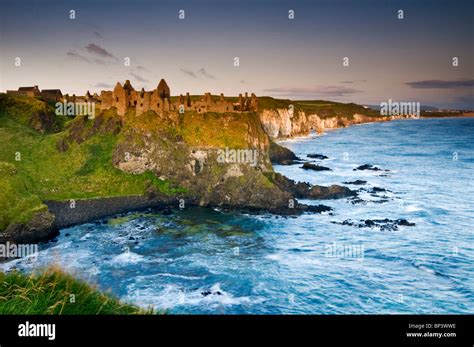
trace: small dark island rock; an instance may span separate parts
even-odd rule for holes
[[[384,170],[370,164],[364,164],[352,170],[355,171],[361,171],[365,170],[376,171],[390,171],[388,170]]]
[[[277,186],[282,190],[289,192],[297,198],[304,199],[336,199],[340,198],[353,197],[357,195],[356,192],[346,187],[337,185],[326,186],[312,185],[306,182],[296,182],[278,173],[271,173],[266,176]]]
[[[356,181],[351,181],[343,182],[343,184],[359,185],[363,185],[367,184],[367,181],[363,180],[354,180]]]
[[[302,167],[301,168],[306,170],[323,171],[332,171],[330,168],[322,166],[316,164],[308,163],[304,163]]]
[[[372,219],[374,220],[369,219],[365,220],[361,219],[359,222],[353,221],[349,219],[342,222],[338,222],[332,221],[331,223],[343,225],[354,226],[360,228],[371,228],[371,229],[375,228],[381,231],[397,231],[399,226],[415,226],[415,223],[411,223],[405,219],[390,220],[392,219],[384,218],[386,219]]]
[[[326,156],[321,154],[308,154],[307,156],[308,158],[324,160],[327,159],[328,159],[330,158]]]

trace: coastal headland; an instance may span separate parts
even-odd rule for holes
[[[118,213],[149,208],[164,209],[181,209],[190,206],[215,207],[281,214],[317,213],[329,210],[325,205],[310,206],[299,203],[297,199],[305,198],[317,200],[340,198],[357,195],[354,191],[344,186],[325,187],[293,181],[273,171],[272,163],[304,161],[276,143],[276,139],[309,135],[313,131],[320,133],[331,129],[372,122],[381,122],[414,117],[409,115],[381,116],[379,112],[360,105],[321,101],[296,101],[244,95],[233,97],[215,96],[207,93],[202,96],[171,96],[169,86],[162,80],[153,92],[135,91],[128,80],[123,86],[119,82],[113,91],[103,91],[100,96],[88,93],[83,97],[63,96],[60,91],[43,93],[36,88],[0,95],[0,135],[3,140],[0,146],[0,184],[4,193],[0,201],[0,242],[40,242],[53,238],[61,228],[94,220]],[[65,102],[93,102],[95,115],[57,114],[56,105]]]

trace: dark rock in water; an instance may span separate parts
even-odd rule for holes
[[[371,202],[379,204],[388,202],[391,200],[384,198],[383,199],[372,201]]]
[[[363,185],[367,184],[367,181],[363,180],[354,180],[356,181],[351,181],[343,182],[343,184],[359,185]]]
[[[332,185],[327,187],[315,185],[310,188],[307,198],[320,199],[336,199],[356,196],[357,194],[356,192],[346,187],[337,185]]]
[[[376,186],[369,189],[363,188],[361,188],[357,191],[359,192],[366,192],[370,194],[370,195],[374,197],[378,197],[389,198],[386,196],[380,196],[379,193],[386,192],[390,192],[390,190],[384,188],[376,187]]]
[[[66,237],[70,236],[70,233],[66,233],[65,235]]]
[[[353,197],[355,198],[350,199],[350,203],[353,204],[364,204],[368,203],[364,200],[358,197]]]
[[[371,220],[365,220],[365,225],[370,227],[375,226],[375,222]]]
[[[360,228],[377,228],[381,231],[397,231],[399,226],[415,226],[415,223],[408,222],[406,219],[401,219],[393,220],[386,218],[384,219],[374,219],[360,220],[359,222],[350,220],[345,220],[342,222],[338,222],[332,221],[331,223],[350,226],[354,226]]]
[[[354,171],[361,170],[380,171],[387,171],[389,170],[384,170],[372,165],[368,164],[364,164],[352,170]]]
[[[326,156],[321,154],[308,154],[307,156],[308,158],[324,160],[327,159],[328,159],[330,158]]]
[[[310,163],[304,163],[302,167],[301,168],[306,170],[323,171],[332,171],[331,169],[326,167]]]
[[[131,240],[135,240],[136,239],[132,236],[131,236],[127,239]]]
[[[208,296],[212,294],[213,295],[217,295],[219,296],[224,295],[219,291],[217,291],[213,293],[210,291],[203,291],[205,292],[201,292],[201,295],[205,296],[204,297]]]
[[[391,200],[386,196],[381,196],[373,194],[370,195],[377,198],[379,198],[379,200],[371,200],[367,201],[360,198],[358,196],[350,199],[350,203],[353,204],[367,204],[368,202],[377,204],[389,202]]]
[[[312,185],[306,182],[296,182],[278,173],[273,173],[266,176],[272,181],[272,182],[282,190],[292,193],[296,198],[319,199],[333,199],[357,196],[356,192],[346,187],[337,185],[332,185],[328,187],[315,185]]]
[[[332,208],[328,206],[319,204],[320,205],[305,205],[305,211],[310,212],[316,213],[320,213],[330,211],[332,210]]]
[[[415,223],[408,222],[406,219],[398,219],[398,225],[403,226],[415,226]]]
[[[292,151],[284,147],[279,145],[272,141],[270,141],[269,152],[269,157],[271,162],[275,164],[286,165],[290,165],[298,163],[302,160],[296,156]]]
[[[286,160],[281,161],[279,164],[282,165],[293,165],[298,164],[302,161]]]

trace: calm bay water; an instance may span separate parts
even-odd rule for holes
[[[36,261],[21,260],[0,264],[3,270],[17,268],[28,272],[54,263],[130,302],[178,313],[336,314],[341,313],[474,313],[474,187],[472,180],[474,169],[474,118],[459,119],[427,119],[370,124],[335,130],[323,135],[281,142],[303,159],[309,153],[325,154],[330,159],[313,161],[333,169],[325,172],[304,171],[299,165],[274,167],[278,171],[293,179],[322,185],[341,184],[346,181],[363,180],[368,184],[350,187],[354,189],[364,188],[359,203],[346,199],[319,202],[335,208],[332,213],[285,217],[224,212],[216,210],[193,208],[164,215],[160,212],[133,213],[62,230],[57,240],[44,246]],[[394,230],[336,224],[347,220],[386,219],[407,219],[416,226],[401,226]],[[358,165],[371,164],[388,171],[353,171]],[[387,191],[369,192],[375,186]]]

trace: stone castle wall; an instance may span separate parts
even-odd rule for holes
[[[112,91],[102,91],[100,97],[96,100],[99,104],[100,109],[108,109],[112,107],[116,108],[118,114],[123,116],[129,107],[134,107],[136,111],[136,116],[151,110],[158,114],[171,111],[194,111],[198,113],[215,112],[219,113],[230,112],[258,111],[258,98],[252,93],[250,98],[246,92],[244,98],[241,93],[236,103],[225,100],[223,93],[218,100],[213,100],[211,93],[205,93],[203,97],[199,100],[192,100],[188,92],[186,96],[180,95],[176,102],[172,102],[170,96],[170,89],[165,81],[162,79],[154,91],[144,91],[146,90],[136,91],[133,87],[128,79],[123,86],[118,82]]]
[[[142,88],[140,91],[136,91],[128,79],[122,86],[118,81],[112,91],[101,91],[100,96],[96,94],[92,95],[88,92],[83,96],[69,95],[67,94],[63,96],[59,90],[45,90],[43,94],[37,86],[31,87],[22,87],[17,91],[7,91],[7,93],[31,96],[42,96],[48,99],[59,101],[76,102],[94,102],[99,109],[106,110],[115,107],[118,115],[123,116],[129,108],[135,108],[136,116],[151,110],[158,114],[166,112],[175,111],[183,112],[188,111],[194,111],[200,114],[208,112],[224,113],[225,112],[245,112],[258,110],[258,98],[252,93],[250,98],[246,92],[244,97],[240,93],[236,102],[232,102],[225,99],[221,92],[219,99],[213,100],[211,93],[206,93],[198,100],[192,100],[188,92],[186,96],[180,95],[177,101],[171,102],[170,88],[163,78],[154,90],[150,91],[146,91]]]

